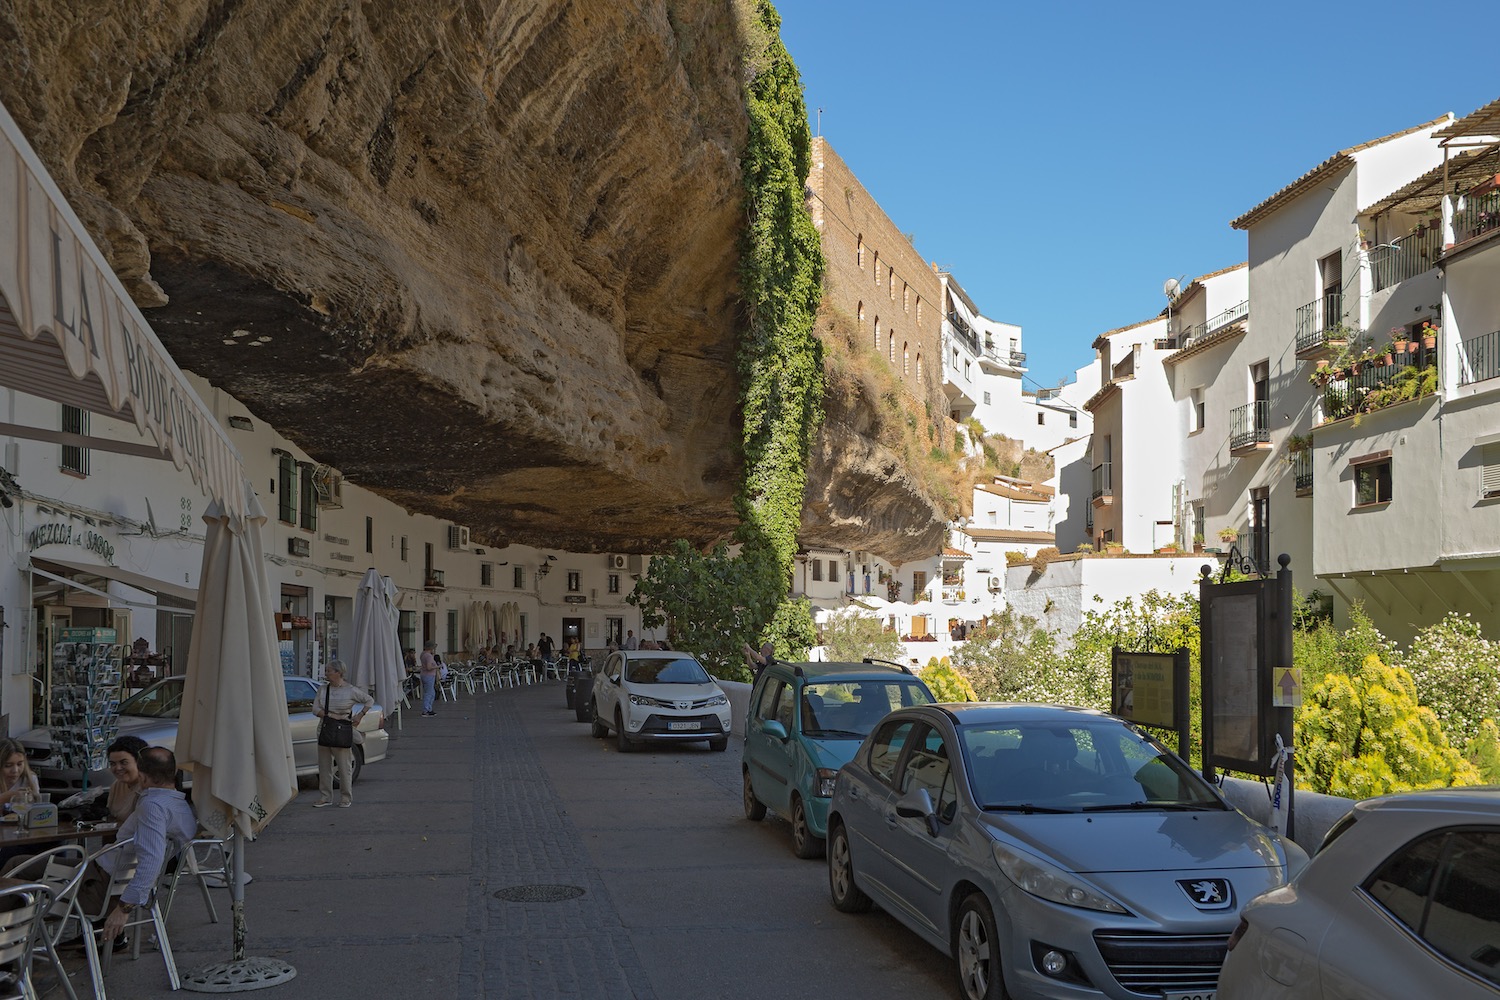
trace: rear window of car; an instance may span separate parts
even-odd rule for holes
[[[123,715],[150,718],[179,718],[184,682],[183,678],[169,678],[145,689],[130,697],[120,704],[119,713]]]
[[[627,659],[625,673],[626,680],[637,683],[659,683],[704,684],[710,681],[708,674],[697,660],[690,657],[675,658],[657,658]]]
[[[810,682],[803,689],[804,731],[811,735],[824,732],[862,737],[867,736],[885,715],[898,708],[932,704],[935,700],[921,682],[894,680]]]

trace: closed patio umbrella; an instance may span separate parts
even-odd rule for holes
[[[391,581],[372,567],[366,573],[356,594],[353,637],[350,648],[349,681],[359,687],[374,690],[375,699],[386,713],[398,711],[404,666],[398,640],[393,612]]]
[[[278,960],[245,959],[244,880],[244,845],[296,796],[296,777],[289,721],[261,534],[266,515],[247,484],[248,505],[244,514],[230,514],[214,501],[203,516],[207,524],[196,612],[193,622],[176,747],[180,766],[192,773],[194,802],[200,823],[220,838],[234,830],[232,894],[234,967],[255,965],[252,975],[260,978],[268,964],[290,979],[296,971]],[[198,977],[191,974],[183,978],[190,990]],[[215,966],[206,974],[218,980],[222,977]]]

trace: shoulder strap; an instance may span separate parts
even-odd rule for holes
[[[327,716],[330,710],[331,684],[325,683],[325,716]]]

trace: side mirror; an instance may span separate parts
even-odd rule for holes
[[[941,827],[928,791],[924,788],[918,788],[900,797],[896,805],[897,816],[908,818],[923,818],[930,836],[936,837]]]
[[[762,732],[766,735],[770,736],[785,742],[788,738],[787,730],[781,722],[774,720],[764,720],[761,725]]]

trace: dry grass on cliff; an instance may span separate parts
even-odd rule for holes
[[[944,410],[945,401],[915,400],[888,361],[866,344],[851,316],[824,304],[815,330],[823,342],[827,378],[826,401],[828,412],[897,453],[907,473],[949,518],[971,514],[973,484],[1002,474],[1040,481],[1052,476],[1052,459],[1002,434],[981,434],[976,421],[968,427],[954,422]]]

